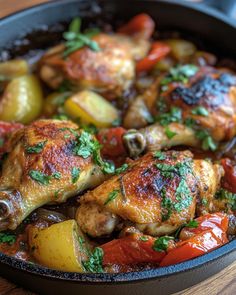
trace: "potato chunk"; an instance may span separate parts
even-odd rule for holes
[[[118,113],[115,107],[101,96],[94,92],[85,90],[78,93],[69,98],[65,103],[64,107],[67,114],[73,118],[80,118],[83,123],[91,123],[98,127],[110,127],[113,121],[118,118]]]
[[[87,256],[86,243],[84,237],[82,233],[79,229],[75,220],[69,220],[52,225],[45,229],[40,229],[34,226],[30,227],[29,232],[29,244],[32,250],[32,253],[35,259],[41,264],[50,268],[64,271],[75,272],[84,272],[83,266],[82,262],[87,260]]]

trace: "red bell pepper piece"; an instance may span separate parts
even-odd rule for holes
[[[154,42],[152,45],[150,50],[147,56],[137,62],[136,67],[136,72],[138,73],[143,72],[147,72],[151,70],[159,60],[160,60],[170,53],[171,49],[170,48],[166,43],[162,42]]]
[[[148,236],[144,236],[140,234],[135,234],[122,238],[113,240],[101,246],[103,250],[104,254],[103,259],[103,265],[115,264],[122,265],[127,265],[141,263],[148,263],[150,262],[155,263],[159,263],[163,258],[166,254],[164,250],[160,252],[153,250],[153,244],[156,239],[152,237]]]
[[[206,230],[210,230],[216,228],[214,227],[219,227],[222,231],[226,232],[228,228],[228,218],[226,214],[218,212],[220,213],[217,213],[207,214],[196,219],[194,220],[198,222],[198,226],[195,228],[186,227],[181,230],[180,237],[181,241],[183,238],[184,237],[190,237],[197,234],[201,233]]]
[[[230,159],[226,158],[221,160],[221,163],[224,169],[225,173],[223,180],[223,185],[222,183],[223,188],[224,188],[229,191],[233,193],[236,193],[236,167],[232,162]]]
[[[181,231],[180,236],[191,236],[183,241],[176,243],[176,248],[170,250],[161,262],[159,266],[166,266],[178,263],[197,257],[215,249],[219,247],[228,242],[226,233],[228,226],[228,218],[225,214],[219,213],[214,214],[209,214],[205,216],[200,217],[196,219],[199,223],[197,228],[185,228]]]
[[[126,151],[123,142],[123,136],[126,131],[124,128],[120,127],[114,127],[116,128],[111,128],[102,130],[98,133],[97,137],[98,141],[102,144],[102,148],[101,151],[102,155],[107,156],[112,158],[124,155],[126,155]]]
[[[134,17],[127,23],[120,28],[119,27],[118,33],[119,33],[131,36],[137,36],[141,38],[148,39],[150,38],[153,33],[155,28],[155,24],[152,18],[148,15],[144,13],[137,15]]]

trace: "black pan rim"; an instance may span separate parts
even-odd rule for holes
[[[39,275],[47,278],[85,284],[107,284],[117,283],[115,284],[137,282],[150,280],[159,279],[172,276],[180,273],[191,272],[200,267],[204,265],[213,263],[216,259],[222,258],[228,255],[236,250],[236,241],[235,239],[221,247],[211,252],[190,260],[180,263],[174,265],[147,270],[133,272],[121,273],[78,273],[61,271],[50,269],[46,267],[36,264],[18,259],[11,256],[0,253],[0,262],[4,264],[19,270],[35,275]]]
[[[113,274],[109,273],[76,273],[53,270],[40,265],[25,261],[0,253],[0,262],[15,269],[30,273],[37,276],[39,275],[43,277],[55,280],[61,280],[74,282],[80,284],[110,284],[114,283],[118,284],[144,281],[163,278],[169,276],[175,275],[179,273],[190,272],[197,268],[201,267],[201,266],[213,263],[217,259],[225,257],[236,250],[236,240],[233,240],[225,245],[209,253],[191,260],[174,265],[153,269],[135,272]],[[198,5],[181,1],[177,3],[173,0],[146,0],[146,2],[159,2],[176,6],[181,6],[191,10],[194,10],[214,18],[236,29],[236,22],[215,9],[202,5]],[[77,3],[78,2],[88,2],[84,0],[58,0],[51,2],[38,4],[38,5],[16,12],[5,17],[0,20],[0,30],[1,28],[1,24],[8,24],[16,18],[40,11],[42,7],[47,8],[57,7],[61,5]],[[135,0],[135,1],[139,2],[139,0]],[[129,0],[130,2],[134,0]]]
[[[174,0],[146,0],[148,6],[148,2],[157,2],[168,4],[172,4],[170,5],[184,7],[188,9],[192,9],[196,11],[198,11],[204,14],[212,17],[225,23],[234,28],[236,28],[236,21],[232,18],[227,16],[221,12],[216,9],[202,4],[196,3],[191,3],[181,0],[178,1],[178,3]],[[33,6],[34,7],[29,7],[8,15],[0,19],[0,25],[3,24],[7,23],[11,21],[15,18],[22,16],[24,14],[30,14],[37,11],[41,10],[42,7],[47,8],[51,8],[61,6],[59,5],[70,4],[80,2],[98,2],[95,0],[56,0],[52,1],[38,4]],[[139,2],[139,0],[127,0],[124,2],[132,2],[134,1]],[[102,0],[103,2],[107,0]]]

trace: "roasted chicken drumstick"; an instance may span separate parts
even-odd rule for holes
[[[8,155],[3,164],[2,173],[0,180],[0,230],[14,229],[35,209],[45,204],[53,202],[58,203],[64,202],[70,197],[75,195],[87,188],[90,188],[101,183],[104,177],[99,166],[94,161],[92,155],[86,146],[95,144],[94,138],[83,130],[79,130],[77,125],[69,121],[49,120],[40,120],[15,132],[12,136],[9,143]]]
[[[188,78],[182,75],[182,82],[178,81],[178,76],[168,75],[160,82],[161,86],[160,94],[158,95],[159,107],[158,113],[156,117],[156,123],[147,127],[143,128],[138,131],[134,130],[128,131],[124,138],[125,143],[132,157],[137,156],[145,150],[155,150],[167,147],[182,145],[201,147],[205,149],[215,150],[219,142],[230,140],[236,135],[236,76],[225,70],[208,67],[196,68],[195,74]],[[176,73],[180,75],[181,71],[176,68]],[[174,81],[168,83],[172,78]]]

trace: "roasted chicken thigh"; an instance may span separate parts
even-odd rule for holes
[[[195,216],[196,203],[201,197],[212,198],[219,187],[221,177],[223,174],[221,167],[217,164],[214,165],[204,160],[194,160],[191,152],[187,151],[180,152],[174,151],[167,151],[169,152],[149,153],[130,164],[128,170],[122,174],[114,176],[93,190],[86,193],[80,200],[80,206],[77,211],[77,220],[83,231],[93,236],[98,236],[106,234],[110,234],[117,224],[118,218],[136,225],[141,230],[152,235],[167,234],[173,231],[182,224],[187,222]],[[102,226],[96,226],[96,221],[102,220]],[[113,226],[111,229],[111,222]]]
[[[149,50],[150,44],[147,40],[134,38],[118,34],[109,35],[107,34],[100,34],[92,38],[102,50],[96,52],[87,47],[83,48],[72,53],[65,59],[63,56],[64,46],[61,45],[49,51],[42,59],[40,63],[40,76],[49,86],[55,89],[65,80],[70,81],[73,86],[79,89],[91,89],[103,94],[111,98],[115,98],[119,96],[130,87],[134,80],[135,76],[135,60],[144,57]]]

